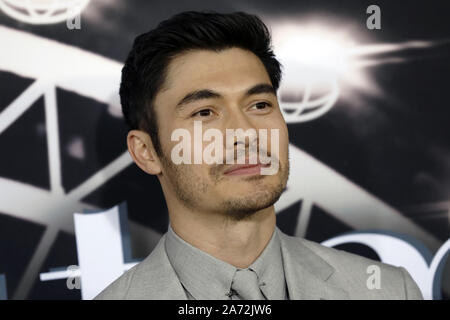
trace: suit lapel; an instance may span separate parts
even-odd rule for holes
[[[348,293],[344,290],[327,283],[327,281],[334,272],[334,268],[302,243],[302,238],[291,237],[278,230],[280,236],[285,276],[290,300],[307,300],[330,299],[339,300],[348,299]]]

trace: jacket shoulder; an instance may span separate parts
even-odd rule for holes
[[[93,299],[97,300],[173,300],[186,299],[186,295],[171,265],[165,252],[165,236],[163,235],[157,245],[149,256],[126,272],[113,282],[98,295]]]
[[[109,285],[94,298],[94,300],[120,300],[145,298],[145,294],[136,293],[136,291],[141,291],[142,286],[150,286],[155,282],[155,278],[157,278],[157,272],[161,269],[160,264],[164,261],[163,257],[164,249],[164,235],[150,254],[145,259],[134,266],[120,276]]]
[[[94,300],[122,300],[126,299],[135,271],[138,266],[138,264],[127,271],[122,275],[114,281],[94,298]]]
[[[337,287],[344,288],[348,291],[351,299],[406,299],[419,300],[423,299],[421,292],[417,285],[405,268],[392,265],[354,254],[346,251],[333,248],[302,238],[287,236],[299,245],[304,245],[313,252],[328,263],[335,270],[328,281]],[[379,281],[375,280],[378,276]]]

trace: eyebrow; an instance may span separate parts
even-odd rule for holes
[[[196,90],[191,92],[187,94],[177,103],[176,108],[177,109],[181,108],[185,105],[192,102],[205,99],[218,98],[224,97],[219,93],[215,91],[208,89],[202,89],[200,90]],[[258,84],[250,88],[245,92],[244,96],[248,97],[249,96],[257,94],[266,93],[276,95],[276,92],[272,85],[263,83],[262,84]]]

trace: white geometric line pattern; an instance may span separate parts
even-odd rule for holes
[[[0,9],[9,16],[19,21],[32,24],[49,24],[61,22],[73,18],[82,12],[82,10],[86,7],[90,0],[45,0],[47,1],[39,0],[0,0]]]
[[[113,99],[116,88],[110,83],[119,82],[120,64],[58,43],[0,26],[0,36],[8,45],[0,51],[0,70],[12,72],[22,76],[37,79],[0,114],[0,134],[19,118],[40,96],[44,96],[50,180],[50,192],[34,186],[0,177],[0,211],[44,225],[46,229],[20,282],[13,299],[25,299],[59,230],[73,232],[72,214],[93,207],[79,201],[132,163],[127,151],[68,193],[64,191],[62,185],[56,95],[56,86],[79,93],[104,103],[109,103]],[[91,79],[102,81],[93,91]],[[92,75],[94,68],[97,76]],[[110,86],[106,90],[103,86]]]

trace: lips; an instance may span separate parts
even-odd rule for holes
[[[243,175],[260,174],[261,170],[262,167],[266,167],[270,165],[266,165],[258,163],[259,164],[251,164],[233,165],[228,168],[224,173],[224,175]]]

